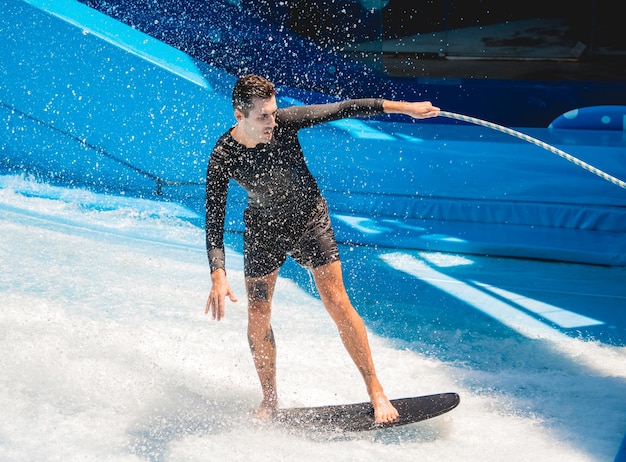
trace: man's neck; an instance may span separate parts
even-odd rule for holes
[[[235,125],[230,132],[231,137],[237,142],[247,148],[254,148],[259,144],[247,138],[242,130],[238,130],[238,125]]]

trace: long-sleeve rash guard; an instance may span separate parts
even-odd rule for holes
[[[275,131],[269,143],[261,143],[253,148],[248,148],[234,140],[229,131],[220,137],[213,150],[208,164],[206,184],[206,246],[212,272],[219,268],[225,268],[225,258],[223,237],[227,195],[229,180],[233,179],[248,192],[248,211],[262,214],[269,222],[290,224],[299,223],[298,219],[309,215],[318,202],[320,193],[317,183],[308,168],[297,135],[298,130],[322,123],[345,118],[377,115],[384,112],[382,99],[357,99],[327,104],[289,107],[277,110]]]

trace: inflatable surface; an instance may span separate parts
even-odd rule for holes
[[[76,1],[1,0],[0,37],[5,45],[0,52],[0,148],[0,171],[32,173],[58,183],[87,187],[115,194],[156,197],[186,205],[203,221],[205,168],[214,142],[234,123],[229,95],[236,76],[203,62]],[[304,131],[299,135],[310,166],[329,202],[340,241],[348,243],[620,265],[626,264],[626,191],[531,144],[474,125],[377,120],[344,120]],[[626,178],[626,141],[618,130],[568,130],[554,129],[528,129],[528,133],[618,177]],[[246,204],[245,193],[234,184],[229,197],[227,231],[240,232],[243,227],[241,213]],[[303,104],[323,95],[283,86],[279,90],[278,105]]]

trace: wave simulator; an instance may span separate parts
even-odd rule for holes
[[[1,0],[0,35],[0,233],[3,371],[0,458],[26,460],[50,458],[116,460],[318,460],[322,458],[373,460],[402,457],[479,460],[624,460],[624,345],[625,193],[621,187],[541,147],[484,126],[441,118],[429,124],[384,118],[342,121],[301,134],[309,164],[330,203],[348,283],[373,338],[377,363],[393,397],[457,390],[462,404],[447,418],[363,437],[291,434],[253,425],[248,416],[259,397],[245,338],[245,306],[232,305],[226,323],[217,328],[203,316],[209,280],[202,230],[205,168],[214,141],[233,124],[230,92],[237,75],[200,60],[76,1]],[[286,265],[276,303],[276,330],[282,346],[280,385],[286,406],[303,406],[364,401],[357,377],[312,289],[309,274]],[[552,126],[516,128],[622,181],[626,177],[622,108],[617,104],[602,108],[584,108],[552,118]],[[241,248],[243,192],[233,184],[230,193],[228,259],[239,297],[244,295]],[[336,95],[281,85],[279,106],[337,99]],[[434,101],[446,111],[491,118]]]

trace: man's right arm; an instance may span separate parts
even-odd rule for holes
[[[206,212],[206,247],[211,271],[212,287],[206,304],[205,313],[208,314],[211,310],[213,319],[219,320],[224,316],[225,308],[225,299],[227,295],[233,303],[237,301],[226,279],[224,243],[223,238],[229,177],[222,158],[223,151],[216,146],[211,155],[207,171],[205,208]]]
[[[227,166],[227,151],[223,145],[222,139],[220,139],[211,153],[207,169],[206,180],[205,215],[205,225],[206,247],[207,255],[212,273],[219,268],[225,269],[224,234],[224,229],[226,210],[226,206],[230,175]]]

